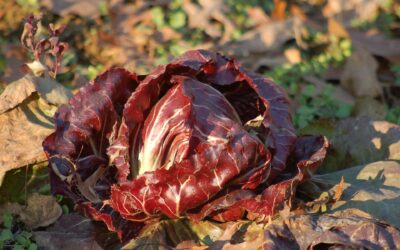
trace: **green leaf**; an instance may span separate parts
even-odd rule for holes
[[[37,250],[38,248],[38,247],[35,243],[31,243],[28,248],[28,250]]]
[[[182,11],[177,11],[172,13],[169,18],[169,23],[171,27],[175,29],[179,29],[185,26],[186,22],[186,14]]]
[[[64,214],[69,214],[70,212],[69,207],[68,206],[64,204],[64,205],[61,206],[63,213]]]
[[[308,97],[310,97],[314,96],[315,90],[315,86],[310,84],[308,85],[306,85],[302,92],[303,94],[304,95]]]
[[[152,20],[157,27],[157,28],[161,28],[165,25],[164,18],[164,13],[163,9],[159,6],[158,6],[151,8],[151,14]]]
[[[336,117],[339,118],[345,118],[350,116],[352,109],[352,105],[347,104],[343,103],[339,103],[338,105],[338,109],[336,111]]]
[[[30,240],[21,235],[17,235],[15,238],[15,241],[23,246],[28,246],[30,242]]]
[[[26,238],[26,239],[30,239],[32,237],[32,233],[31,233],[27,231],[23,231],[18,235],[20,235]]]
[[[7,229],[5,229],[1,231],[0,236],[0,241],[4,241],[13,240],[14,236],[13,238],[13,232],[12,234],[11,230]]]
[[[7,229],[11,229],[13,220],[13,218],[11,214],[4,214],[3,217],[3,226]]]
[[[23,245],[14,245],[12,249],[15,250],[24,250],[25,249]]]

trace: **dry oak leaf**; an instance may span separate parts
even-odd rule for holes
[[[1,219],[3,214],[11,214],[18,215],[21,220],[28,228],[33,229],[41,227],[45,227],[50,225],[54,223],[62,214],[62,210],[60,206],[57,202],[55,197],[48,195],[43,195],[35,193],[28,197],[27,206],[21,205],[17,203],[7,203],[0,207],[0,211]]]
[[[41,143],[46,136],[53,131],[53,125],[52,118],[56,109],[56,106],[67,102],[71,94],[62,86],[51,79],[26,75],[26,76],[10,84],[0,96],[0,146],[2,149],[0,152],[0,176],[9,170],[30,164],[47,160],[41,147]]]
[[[341,80],[341,85],[345,88],[356,97],[365,96],[375,97],[382,94],[382,89],[380,84],[377,78],[376,71],[378,67],[378,63],[376,61],[368,51],[358,46],[350,57],[347,61],[344,67],[344,71]]]

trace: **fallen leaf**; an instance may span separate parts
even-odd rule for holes
[[[272,14],[271,14],[273,19],[277,20],[282,21],[286,19],[286,13],[287,1],[285,0],[274,0],[274,9],[272,10]]]
[[[264,232],[264,239],[263,249],[319,249],[319,247],[326,249],[361,249],[365,248],[372,249],[396,249],[400,242],[400,231],[392,226],[373,219],[368,215],[356,209],[349,209],[332,214],[314,215],[293,215],[287,218],[276,220],[266,226]]]
[[[36,89],[40,95],[40,97],[47,101],[48,103],[53,104],[58,106],[63,104],[67,104],[69,99],[72,96],[71,91],[68,90],[63,86],[59,83],[52,79],[47,77],[33,77],[32,80],[35,84],[36,85]],[[26,77],[30,77],[29,75]]]
[[[302,134],[317,134],[321,133],[326,135],[330,141],[330,145],[327,156],[318,171],[320,173],[328,173],[353,166],[370,163],[383,160],[400,160],[400,126],[384,121],[374,121],[367,117],[359,117],[355,118],[349,118],[338,121],[322,121],[316,122],[301,131]]]
[[[249,18],[251,19],[255,26],[261,26],[266,24],[270,22],[271,20],[262,8],[257,6],[252,6],[254,7],[250,7],[247,12],[248,12]]]
[[[15,168],[17,168],[38,162],[47,160],[41,146],[43,139],[53,131],[52,116],[56,110],[55,106],[49,105],[36,94],[33,95],[20,104],[16,107],[0,115],[0,138],[2,150],[0,152],[0,172],[5,172]]]
[[[343,193],[344,179],[344,177],[342,176],[339,184],[337,185],[335,195],[333,198],[334,203],[335,202],[339,201],[339,200],[341,197]]]
[[[358,249],[364,247],[369,247],[369,249],[395,249],[400,242],[400,231],[393,226],[372,218],[369,214],[356,209],[348,209],[330,214],[294,215],[292,214],[286,217],[280,217],[267,223],[258,223],[247,221],[225,223],[219,226],[226,228],[224,233],[215,240],[209,243],[207,249],[213,250],[220,249],[245,249],[249,250],[262,249],[319,249],[319,247],[341,249]]]
[[[0,217],[2,218],[4,214],[11,214],[18,215],[20,219],[29,229],[33,229],[41,227],[45,227],[52,224],[61,216],[62,212],[60,205],[56,202],[56,198],[52,196],[48,195],[42,195],[35,193],[28,197],[27,206],[24,206],[17,203],[6,203],[0,207]]]
[[[26,60],[27,54],[26,56],[25,50],[21,49],[20,45],[8,44],[6,44],[1,47],[1,51],[5,58],[5,66],[4,71],[1,77],[1,80],[8,83],[8,82],[12,82],[17,80],[22,77],[23,77],[24,73],[20,70],[20,68],[24,63]],[[2,10],[3,9],[7,9],[7,7],[3,6]],[[14,28],[17,29],[17,27]]]
[[[222,46],[221,49],[225,53],[235,57],[246,67],[253,70],[257,70],[261,66],[265,66],[274,67],[289,62],[284,55],[280,52],[285,42],[295,38],[302,32],[302,23],[300,19],[296,18],[290,18],[283,21],[270,22],[262,26],[260,26],[246,33],[237,41],[229,42]]]
[[[187,220],[163,220],[165,221],[156,222],[149,224],[143,229],[138,238],[134,239],[122,247],[122,249],[141,249],[145,250],[158,249],[169,249],[174,248],[180,243],[187,241],[194,241],[197,245],[199,240],[197,236],[191,229]]]
[[[336,17],[340,19],[346,26],[351,24],[351,20],[369,21],[373,21],[378,14],[379,9],[380,5],[380,0],[329,0],[323,10],[324,17]]]
[[[199,249],[205,249],[205,247],[199,248],[201,247],[197,245],[199,244],[192,240],[185,240],[187,241],[183,241],[176,246],[175,248],[179,250],[180,249],[192,249],[190,250]]]
[[[342,38],[348,38],[349,36],[349,35],[345,27],[339,22],[332,18],[328,18],[328,33],[335,36]]]
[[[288,61],[293,64],[300,63],[301,61],[301,54],[299,50],[295,48],[289,48],[284,51],[284,54]]]
[[[197,28],[205,31],[206,34],[214,38],[220,38],[220,43],[226,42],[230,40],[232,32],[235,30],[235,26],[233,22],[225,16],[229,10],[223,0],[216,0],[212,1],[202,0],[197,1],[198,4],[192,3],[194,2],[188,0],[184,0],[182,6],[183,10],[187,13],[189,21],[188,25],[192,28]],[[212,22],[212,18],[223,25],[224,30],[223,32]]]
[[[16,81],[11,83],[7,87],[0,96],[0,114],[15,107],[19,104],[21,103],[30,96],[36,91],[36,87],[32,80],[30,78],[24,77]]]
[[[386,38],[382,35],[378,34],[371,34],[365,33],[355,29],[348,29],[348,31],[354,47],[358,48],[360,47],[364,48],[373,55],[380,56],[385,58],[393,63],[400,63],[400,39],[396,38],[397,39],[390,39]]]
[[[47,160],[41,146],[43,140],[53,129],[53,116],[58,105],[67,103],[71,93],[60,84],[48,78],[38,77],[27,75],[17,81],[10,84],[0,96],[0,144],[3,149],[0,153],[0,174],[12,169]]]
[[[94,19],[100,17],[100,12],[99,1],[93,0],[84,1],[74,0],[40,0],[40,5],[48,9],[52,12],[61,16],[69,15],[70,14],[74,14],[86,18]]]
[[[93,222],[89,219],[77,214],[69,214],[67,215],[62,215],[60,219],[52,226],[43,231],[34,231],[33,234],[36,242],[39,247],[44,249],[55,250],[61,249],[70,250],[80,249],[85,250],[117,249],[119,249],[116,236],[108,232],[105,225]],[[103,245],[98,238],[100,236],[108,236],[107,244]]]
[[[341,78],[341,85],[356,97],[365,96],[374,97],[378,96],[382,94],[382,88],[377,78],[376,72],[378,68],[378,64],[374,58],[364,49],[359,47],[355,49],[351,56],[346,61],[343,74]]]
[[[221,227],[221,224],[213,223],[209,221],[205,220],[197,222],[191,222],[190,225],[191,229],[195,232],[199,239],[203,241],[208,238],[211,242],[216,241],[224,232],[224,228]]]
[[[386,110],[385,106],[382,102],[378,101],[371,97],[360,97],[362,98],[357,98],[353,110],[353,116],[367,116],[375,120],[384,120],[386,116]]]
[[[247,56],[253,53],[263,53],[269,51],[279,50],[282,45],[287,41],[294,38],[301,28],[302,24],[300,20],[296,18],[292,18],[284,21],[271,22],[265,25],[255,29],[246,33],[237,41],[229,43],[225,46],[225,50],[229,51],[233,51],[233,54],[237,56]]]
[[[400,228],[400,222],[398,219],[400,215],[399,207],[400,205],[400,174],[400,163],[396,161],[380,161],[369,164],[362,165],[323,175],[315,175],[299,189],[304,193],[308,193],[310,197],[315,197],[316,194],[323,191],[339,189],[337,183],[343,175],[345,180],[343,185],[343,189],[340,200],[337,200],[330,209],[334,212],[343,210],[349,208],[356,208],[368,213],[377,218]],[[316,184],[319,189],[315,188],[309,192],[310,188],[310,182]]]

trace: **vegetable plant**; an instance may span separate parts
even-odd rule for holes
[[[203,50],[193,50],[186,53],[167,64],[159,66],[147,75],[138,75],[121,68],[113,68],[103,73],[78,91],[67,106],[61,106],[55,116],[56,130],[42,142],[49,161],[52,192],[72,199],[77,209],[94,219],[104,221],[110,230],[116,231],[123,242],[137,236],[145,224],[162,219],[188,218],[192,220],[212,219],[218,221],[246,219],[264,221],[291,203],[297,184],[310,177],[325,157],[328,142],[324,136],[296,136],[289,110],[288,100],[283,90],[272,81],[243,68],[234,60],[215,53]]]

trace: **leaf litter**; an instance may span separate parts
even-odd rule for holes
[[[307,215],[301,206],[290,213],[281,213],[279,218],[271,218],[269,224],[264,224],[262,229],[249,225],[247,231],[239,224],[202,221],[213,225],[214,234],[206,235],[211,227],[206,227],[203,234],[190,227],[196,233],[198,238],[183,241],[182,246],[204,249],[207,245],[215,247],[223,247],[227,249],[260,247],[264,246],[286,246],[293,248],[297,246],[301,249],[313,246],[324,246],[331,244],[337,246],[349,245],[359,247],[361,237],[365,242],[371,242],[366,235],[374,233],[368,231],[368,227],[374,227],[383,235],[392,234],[394,242],[398,241],[398,234],[395,228],[383,222],[378,222],[362,212],[346,209],[348,204],[371,213],[374,217],[392,223],[393,218],[386,218],[384,213],[369,202],[374,199],[381,199],[385,202],[384,209],[389,215],[396,204],[397,199],[395,189],[396,185],[390,181],[393,170],[397,169],[396,161],[391,160],[398,160],[398,147],[397,126],[381,121],[373,121],[362,118],[342,123],[336,131],[326,127],[322,129],[329,135],[333,133],[332,147],[328,154],[328,158],[321,170],[327,172],[344,169],[336,173],[327,173],[323,175],[314,175],[330,185],[320,186],[314,186],[315,190],[310,197],[316,201],[308,201],[319,206],[319,214]],[[154,57],[158,56],[156,49],[161,44],[166,44],[182,38],[180,31],[172,31],[165,28],[160,30],[138,31],[136,24],[153,22],[147,13],[152,6],[145,4],[140,0],[134,3],[122,4],[113,10],[119,13],[130,13],[131,18],[121,15],[123,22],[119,27],[121,36],[113,41],[100,33],[101,38],[92,46],[92,56],[102,60],[105,64],[110,65],[120,60],[117,64],[124,64],[130,60],[136,60],[131,69],[137,69],[140,62],[144,62],[148,65],[154,64]],[[350,21],[356,18],[369,22],[386,7],[378,6],[376,1],[365,3],[361,1],[350,1],[344,5],[338,5],[338,1],[328,1],[323,15],[340,20],[346,30],[335,34],[344,39],[351,39],[356,50],[362,50],[376,62],[370,61],[373,67],[363,66],[360,60],[349,60],[347,64],[359,71],[359,69],[365,67],[368,77],[363,78],[369,81],[377,78],[376,66],[381,67],[382,61],[377,56],[389,60],[390,64],[397,62],[396,37],[387,37],[376,31],[361,31],[349,27]],[[232,35],[237,31],[228,29],[221,29],[226,20],[230,22],[229,18],[224,19],[227,14],[222,5],[215,21],[211,15],[203,21],[214,29],[214,36],[210,36],[214,41],[198,45],[209,48],[213,47],[213,43],[219,43],[217,48],[242,45],[241,49],[249,54],[241,55],[242,50],[237,50],[239,60],[245,65],[255,70],[265,67],[277,67],[288,62],[299,63],[297,51],[289,56],[287,46],[294,39],[300,43],[299,36],[293,34],[276,41],[275,45],[261,39],[262,50],[257,50],[258,46],[249,46],[256,50],[247,49],[245,40],[229,42],[228,35]],[[342,77],[340,71],[345,72],[347,66],[335,65],[339,69],[334,77],[322,83],[305,75],[304,80],[322,87],[332,85],[331,79],[335,81],[346,78],[353,86],[342,84],[334,86],[336,98],[342,98],[353,105],[365,106],[361,100],[367,96],[364,102],[369,103],[374,102],[383,103],[387,89],[393,90],[390,84],[382,86],[381,82],[370,84],[371,88],[365,88],[364,81],[356,75],[351,76],[352,69],[347,69],[347,76]],[[279,20],[283,21],[287,20],[287,13],[293,13],[289,5],[282,1],[276,1],[281,3],[280,9],[274,9],[275,16],[270,18],[269,14],[265,15],[266,11],[265,7],[261,8],[261,13],[251,15],[259,16],[260,23],[256,22],[251,29],[266,27],[275,23]],[[317,235],[302,228],[300,232],[309,232],[310,237],[301,240],[296,233],[299,229],[297,222],[301,225],[315,225],[316,228],[324,227],[339,228],[340,232],[339,237],[336,230],[327,230],[321,235]],[[93,10],[94,16],[86,13],[75,12],[63,13],[71,17],[75,15],[94,20],[107,29],[107,24],[99,14],[98,10]],[[307,23],[299,26],[308,25],[309,20],[315,18],[307,7],[300,6],[307,17]],[[380,238],[380,244],[389,248],[395,247],[388,239]],[[302,60],[307,60],[302,45],[294,49],[300,52]],[[351,225],[355,225],[362,229],[362,237],[356,234]],[[82,241],[92,246],[99,247],[89,237]],[[365,114],[373,116],[370,112],[354,110],[354,115]],[[141,44],[132,49],[132,35],[139,37],[133,41]],[[243,230],[247,236],[243,242],[237,238]],[[208,3],[202,1],[196,4],[198,8],[204,8]],[[268,232],[260,235],[261,230],[265,230],[265,225],[272,225]],[[346,241],[342,235],[352,235],[353,242]],[[129,41],[123,49],[119,48],[120,41]],[[297,223],[280,222],[291,217]],[[42,246],[58,246],[45,240]],[[168,3],[161,1],[162,8],[168,11]],[[304,194],[301,185],[298,194],[302,199]],[[22,105],[20,101],[15,101],[15,109]],[[230,27],[237,28],[236,19]],[[356,172],[363,173],[361,176],[353,177]],[[13,106],[13,99],[5,106]],[[274,245],[266,245],[265,238],[270,242]],[[94,228],[82,227],[88,232]],[[279,28],[275,34],[280,38]],[[162,39],[156,39],[161,32]],[[321,210],[321,204],[327,208]],[[380,108],[376,113],[383,113]],[[313,6],[319,5],[316,0]],[[191,15],[187,15],[189,23]],[[270,46],[275,49],[265,49]],[[287,241],[293,244],[287,246]],[[32,94],[37,96],[39,91]],[[338,155],[337,162],[333,161]],[[249,231],[254,232],[252,237]],[[356,91],[363,90],[361,94]],[[356,190],[361,190],[359,195]],[[374,244],[369,246],[374,249]],[[97,52],[103,50],[102,54]],[[321,129],[314,126],[316,130]],[[106,248],[104,244],[100,247]],[[58,11],[63,11],[61,7]],[[222,19],[218,15],[223,15]],[[384,116],[374,116],[376,118]],[[48,99],[45,103],[49,104]],[[368,210],[369,205],[372,209]]]

